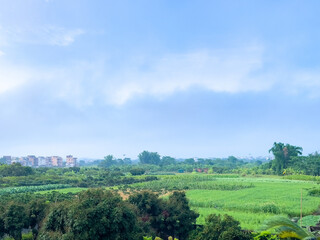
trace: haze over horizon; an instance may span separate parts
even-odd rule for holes
[[[21,156],[30,154],[41,155],[66,155],[71,153],[79,157],[100,158],[109,154],[134,158],[144,150],[155,151],[162,155],[184,157],[269,156],[268,151],[274,142],[282,142],[303,147],[303,153],[308,154],[320,150],[317,138],[320,134],[320,62],[319,1],[225,1],[199,1],[139,0],[135,1],[43,0],[0,0],[0,109],[0,156],[5,155]]]

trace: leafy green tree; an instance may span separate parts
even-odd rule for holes
[[[22,232],[21,234],[22,229],[28,225],[28,220],[25,207],[22,205],[14,203],[10,203],[3,215],[3,220],[4,224],[5,232],[11,236],[16,240],[21,240],[22,238]]]
[[[300,147],[294,146],[289,144],[279,143],[274,142],[273,147],[268,151],[273,153],[274,157],[274,159],[272,163],[273,167],[276,172],[276,173],[280,175],[283,171],[285,168],[289,167],[290,159],[297,156],[301,155],[303,149]]]
[[[102,189],[91,189],[86,191],[79,193],[77,198],[67,205],[64,204],[60,204],[51,211],[45,221],[45,230],[41,234],[41,239],[51,238],[52,234],[59,239],[96,240],[104,239],[105,240],[123,240],[121,239],[134,240],[139,239],[140,230],[137,225],[137,219],[132,206],[128,203],[123,201],[119,195]]]
[[[140,163],[145,164],[150,164],[159,165],[160,163],[160,155],[156,152],[152,152],[144,151],[138,155],[138,157],[140,161]]]
[[[188,201],[184,192],[175,191],[172,195],[169,196],[169,200],[167,201],[162,214],[161,235],[164,239],[170,237],[168,236],[176,237],[179,239],[187,239],[190,233],[194,229],[194,225],[199,214],[190,209],[189,204],[188,206]]]
[[[189,159],[185,159],[184,162],[186,164],[195,164],[195,160],[192,158],[187,158]]]
[[[103,159],[99,164],[100,168],[101,167],[107,168],[117,164],[117,162],[114,157],[113,155],[106,155],[108,156],[104,157],[104,161]]]
[[[42,239],[47,234],[52,235],[50,234],[55,233],[57,235],[62,235],[66,233],[67,229],[68,217],[67,219],[69,203],[68,205],[66,201],[65,201],[54,205],[45,220],[42,235]]]
[[[134,168],[130,170],[130,173],[135,176],[139,175],[143,175],[145,172],[146,171],[142,168]]]
[[[320,176],[320,154],[316,152],[312,154],[310,154],[307,156],[300,156],[292,157],[290,162],[290,166],[291,164],[293,170],[297,173],[311,175],[316,176]]]
[[[161,165],[165,166],[166,165],[171,165],[176,164],[176,160],[173,158],[169,156],[163,156],[161,159]]]
[[[130,203],[137,207],[138,215],[141,225],[146,234],[156,236],[159,232],[159,226],[161,223],[161,213],[163,212],[164,202],[162,199],[160,199],[158,195],[149,191],[141,191],[143,192],[138,192],[131,195],[130,196],[128,200]]]
[[[1,165],[0,168],[0,176],[4,177],[11,176],[26,176],[34,174],[34,170],[30,167],[25,167],[23,166],[19,163],[14,163],[10,165]]]
[[[28,210],[29,224],[32,230],[33,235],[34,239],[36,239],[38,234],[37,226],[39,226],[46,215],[46,210],[48,206],[44,199],[33,199],[28,205]]]
[[[4,220],[2,218],[0,214],[0,239],[4,236],[5,232]],[[1,215],[1,211],[0,213]]]
[[[228,215],[224,215],[224,216],[214,214],[210,214],[206,219],[206,223],[202,231],[196,236],[196,240],[210,240],[214,239],[219,240],[247,240],[252,239],[252,238],[251,234],[246,233],[241,230],[240,223]]]

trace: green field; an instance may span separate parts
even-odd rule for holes
[[[44,194],[49,193],[55,191],[57,192],[66,194],[67,193],[77,193],[81,191],[85,190],[88,188],[84,188],[74,187],[75,188],[70,188],[58,189],[52,190],[42,191],[34,192],[37,193]]]
[[[252,177],[222,177],[218,175],[188,175],[185,174],[177,176],[159,176],[161,180],[152,182],[133,184],[136,189],[149,189],[154,190],[165,189],[169,190],[180,189],[185,189],[190,202],[191,207],[199,213],[198,223],[203,225],[205,217],[211,213],[228,214],[240,221],[242,227],[246,229],[257,230],[265,219],[275,215],[281,215],[293,217],[300,215],[300,207],[301,189],[303,196],[303,215],[308,215],[317,210],[320,203],[320,198],[307,195],[309,189],[318,187],[318,182],[291,180],[273,177],[268,178]]]
[[[315,181],[292,180],[280,177],[241,177],[237,175],[181,174],[176,175],[165,175],[157,176],[160,180],[115,187],[120,189],[129,188],[129,190],[150,190],[158,192],[162,191],[185,190],[190,203],[191,208],[197,211],[201,215],[198,219],[198,224],[204,224],[205,218],[212,213],[231,215],[240,222],[243,228],[253,230],[258,230],[264,220],[275,215],[281,215],[291,217],[296,217],[300,216],[300,207],[301,189],[303,198],[303,216],[311,214],[318,209],[320,202],[320,197],[309,196],[308,191],[315,188],[320,189],[319,184]],[[87,188],[65,188],[53,190],[62,193],[76,193]],[[40,191],[37,193],[45,193],[53,191]]]

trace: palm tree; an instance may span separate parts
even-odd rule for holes
[[[289,165],[289,162],[292,156],[293,157],[298,156],[302,154],[303,149],[301,147],[295,146],[288,144],[274,142],[273,146],[269,151],[269,153],[272,152],[274,156],[273,165],[277,173],[277,174],[281,174],[285,168],[286,169]]]
[[[279,216],[275,216],[275,217],[268,219],[264,224],[262,228],[265,230],[276,229],[280,238],[294,238],[304,240],[320,240],[320,238],[315,237],[311,232],[307,231],[299,226],[298,225],[287,218]]]

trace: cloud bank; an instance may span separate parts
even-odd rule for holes
[[[284,91],[298,92],[304,90],[316,95],[320,88],[319,71],[315,70],[299,70],[284,72],[276,72],[277,69],[265,70],[263,54],[263,48],[255,46],[241,49],[211,50],[200,50],[192,52],[179,54],[168,54],[158,57],[134,58],[116,71],[111,71],[110,63],[102,60],[92,62],[82,61],[72,62],[63,67],[52,67],[44,69],[14,65],[5,62],[3,55],[0,59],[1,63],[0,68],[1,79],[0,84],[0,94],[31,84],[39,85],[46,91],[46,95],[54,100],[62,101],[80,108],[92,105],[97,102],[112,105],[122,105],[132,100],[146,96],[150,96],[161,99],[171,95],[178,91],[186,91],[195,88],[216,92],[235,93],[267,91],[282,84]],[[58,44],[66,44],[72,41],[71,35],[64,40],[51,40]],[[283,84],[284,76],[292,80],[290,84]]]

